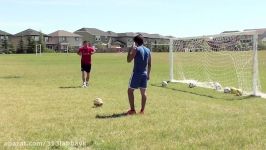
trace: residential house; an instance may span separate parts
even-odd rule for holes
[[[10,38],[12,35],[11,34],[4,31],[0,30],[0,52],[2,52],[2,45],[5,40],[9,41],[7,42],[9,43]]]
[[[133,39],[137,34],[133,32],[127,32],[123,33],[118,33],[118,35],[115,39],[114,41],[117,42],[117,41],[121,43],[122,45],[120,46],[125,47],[131,47],[133,43]]]
[[[257,31],[258,35],[258,38],[260,42],[264,37],[265,39],[266,36],[266,28],[261,28],[259,29],[246,29],[243,31]]]
[[[107,46],[107,42],[108,43],[110,39],[113,34],[111,31],[108,35],[108,33],[98,29],[94,28],[82,28],[78,30],[74,32],[74,33],[82,36],[83,40],[85,40],[91,43],[96,45],[97,44],[106,44]]]
[[[48,39],[46,43],[47,48],[53,49],[57,51],[65,51],[78,49],[82,44],[82,36],[66,31],[62,30],[58,30],[50,34],[48,34]]]
[[[264,43],[266,43],[266,37],[264,37],[261,41]]]
[[[23,40],[23,42],[27,44],[29,39],[34,40],[32,41],[38,42],[40,41],[40,37],[42,34],[43,38],[43,41],[45,44],[48,39],[48,36],[47,35],[35,30],[31,29],[26,29],[28,30],[25,30],[16,34],[13,37],[12,35],[11,42],[15,47],[19,45],[20,41]]]
[[[9,40],[10,38],[10,36],[13,36],[11,34],[4,31],[0,30],[0,41],[2,41],[6,39]]]

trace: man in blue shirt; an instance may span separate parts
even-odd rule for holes
[[[132,40],[134,40],[134,44],[133,44],[131,49],[128,52],[127,58],[127,62],[130,63],[134,58],[134,66],[132,74],[129,82],[128,93],[128,97],[130,106],[130,110],[126,113],[129,115],[136,114],[134,103],[134,90],[139,88],[140,90],[142,99],[141,104],[141,108],[140,113],[144,115],[144,111],[147,97],[146,93],[147,83],[150,77],[151,65],[151,54],[150,49],[149,49],[143,45],[144,41],[144,39],[142,35],[138,35]]]

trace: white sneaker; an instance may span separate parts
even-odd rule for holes
[[[90,83],[86,82],[86,86],[89,86],[89,84]]]
[[[85,81],[82,86],[82,88],[86,88],[87,87],[87,83]]]

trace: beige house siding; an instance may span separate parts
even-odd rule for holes
[[[97,38],[95,36],[90,34],[86,32],[81,31],[77,31],[73,33],[83,36],[82,37],[82,39],[88,41],[93,44],[94,43],[96,42],[95,38]]]
[[[13,45],[15,49],[17,48],[22,37],[22,39],[25,45],[23,46],[27,46],[28,44],[28,38],[30,38],[36,41],[37,42],[39,42],[39,36],[12,36],[11,38],[10,36],[10,41]],[[44,38],[44,44],[45,42],[45,36]]]
[[[48,48],[61,51],[62,50],[66,50],[66,46],[68,46],[68,48],[74,49],[78,49],[82,44],[82,38],[80,37],[49,37],[48,42],[46,44]]]

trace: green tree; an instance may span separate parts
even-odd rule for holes
[[[29,53],[34,53],[36,48],[36,42],[33,38],[29,36],[27,39],[28,43],[26,52]]]
[[[9,37],[5,36],[2,42],[1,47],[2,45],[2,51],[3,49],[4,53],[8,54],[15,53],[14,47],[10,42],[9,44],[8,38]]]
[[[38,44],[42,45],[41,46],[41,51],[44,52],[46,51],[46,48],[44,40],[44,36],[42,32],[40,31],[39,39]]]
[[[17,49],[17,53],[26,53],[25,44],[23,40],[23,37],[21,36]]]
[[[9,54],[13,54],[17,52],[16,51],[13,45],[14,44],[9,43],[11,44],[8,44],[8,52]]]
[[[266,50],[266,42],[264,42],[260,41],[258,44],[258,50]]]
[[[4,38],[2,42],[2,48],[6,50],[7,48],[8,50],[8,41],[7,36],[4,36]]]

